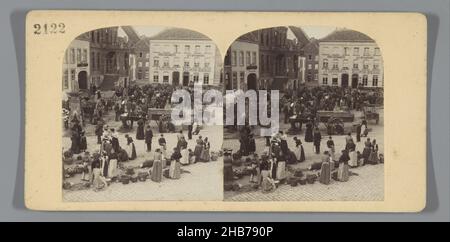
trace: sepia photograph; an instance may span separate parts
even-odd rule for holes
[[[280,26],[252,31],[237,38],[228,49],[224,61],[224,87],[234,112],[226,112],[227,119],[236,121],[225,124],[223,145],[224,153],[224,201],[384,201],[384,108],[383,95],[384,79],[382,54],[375,40],[363,33],[349,29],[330,26]],[[271,115],[270,122],[265,122],[267,112]],[[272,127],[267,133],[267,125]]]
[[[173,93],[179,92],[194,96],[193,90],[196,85],[200,91],[215,90],[221,93],[222,89],[221,73],[223,68],[221,56],[215,44],[206,36],[193,30],[178,28],[138,26],[118,26],[92,30],[75,38],[66,49],[62,69],[62,100],[63,130],[62,149],[63,185],[63,200],[73,202],[160,200],[222,200],[222,174],[221,149],[223,137],[222,128],[193,121],[176,124],[171,117],[174,104]]]

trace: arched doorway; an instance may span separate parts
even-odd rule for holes
[[[78,74],[78,85],[80,90],[82,89],[86,89],[88,88],[87,79],[87,72],[85,71],[80,71]]]
[[[352,77],[352,88],[357,88],[358,86],[358,81],[359,77],[358,79],[358,74],[353,74]]]
[[[345,74],[345,73],[341,75],[341,86],[344,87],[348,87],[349,83],[349,78],[348,74]]]
[[[247,76],[247,90],[256,90],[257,88],[257,79],[256,74],[252,73]]]
[[[180,72],[176,71],[174,73],[173,71],[172,78],[172,83],[174,86],[178,86],[180,84],[179,82],[180,76]]]

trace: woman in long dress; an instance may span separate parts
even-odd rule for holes
[[[108,178],[112,178],[117,176],[117,169],[118,159],[117,153],[113,152],[110,157],[108,170],[108,174],[107,176]]]
[[[372,146],[370,154],[368,160],[370,164],[378,164],[378,144],[377,146],[375,138],[372,142]]]
[[[311,121],[310,121],[306,124],[305,139],[304,137],[305,142],[313,142],[313,125]]]
[[[207,137],[205,137],[203,144],[203,148],[201,154],[201,161],[205,162],[209,162],[210,160],[210,144]]]
[[[303,146],[301,140],[296,137],[294,137],[295,142],[296,144],[295,155],[298,162],[302,162],[305,161],[305,155]]]
[[[347,145],[348,153],[349,151],[349,156],[350,160],[348,161],[348,165],[353,168],[358,166],[358,163],[356,151],[356,146],[353,141],[350,141]]]
[[[203,141],[201,136],[199,136],[199,137],[196,141],[196,145],[194,151],[195,158],[195,162],[196,162],[200,161],[203,148]]]
[[[134,142],[132,138],[128,136],[127,139],[127,151],[129,158],[129,160],[133,160],[136,159],[137,156]]]
[[[139,140],[144,140],[145,138],[144,126],[144,122],[141,118],[138,122],[138,125],[136,133],[136,139]]]

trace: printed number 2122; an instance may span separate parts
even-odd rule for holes
[[[34,34],[38,35],[43,34],[50,34],[65,33],[65,24],[63,23],[53,23],[49,24],[45,23],[46,24],[35,24],[33,25],[34,29]]]

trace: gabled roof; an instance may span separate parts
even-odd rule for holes
[[[235,40],[237,41],[241,41],[251,43],[258,43],[258,33],[257,31],[253,31],[246,34],[242,35]]]
[[[137,43],[140,39],[139,36],[132,26],[121,26],[122,30],[125,32],[128,37],[128,41],[129,40],[131,45],[133,45]]]
[[[373,39],[366,35],[360,32],[352,30],[346,29],[338,29],[318,41],[323,42],[375,42]]]
[[[305,50],[314,49],[312,48],[318,49],[319,47],[319,41],[317,39],[313,38],[311,38],[309,43],[306,44],[303,48],[303,50]]]
[[[163,31],[150,38],[150,40],[211,40],[211,39],[204,35],[198,32],[186,29],[180,28],[171,28],[169,29],[163,30]]]
[[[305,44],[311,41],[309,37],[300,27],[290,26],[289,27],[289,28],[301,44]]]
[[[136,48],[138,48],[142,46],[144,47],[142,48],[149,48],[150,44],[150,38],[145,36],[141,36],[139,41],[138,41],[131,47]]]

